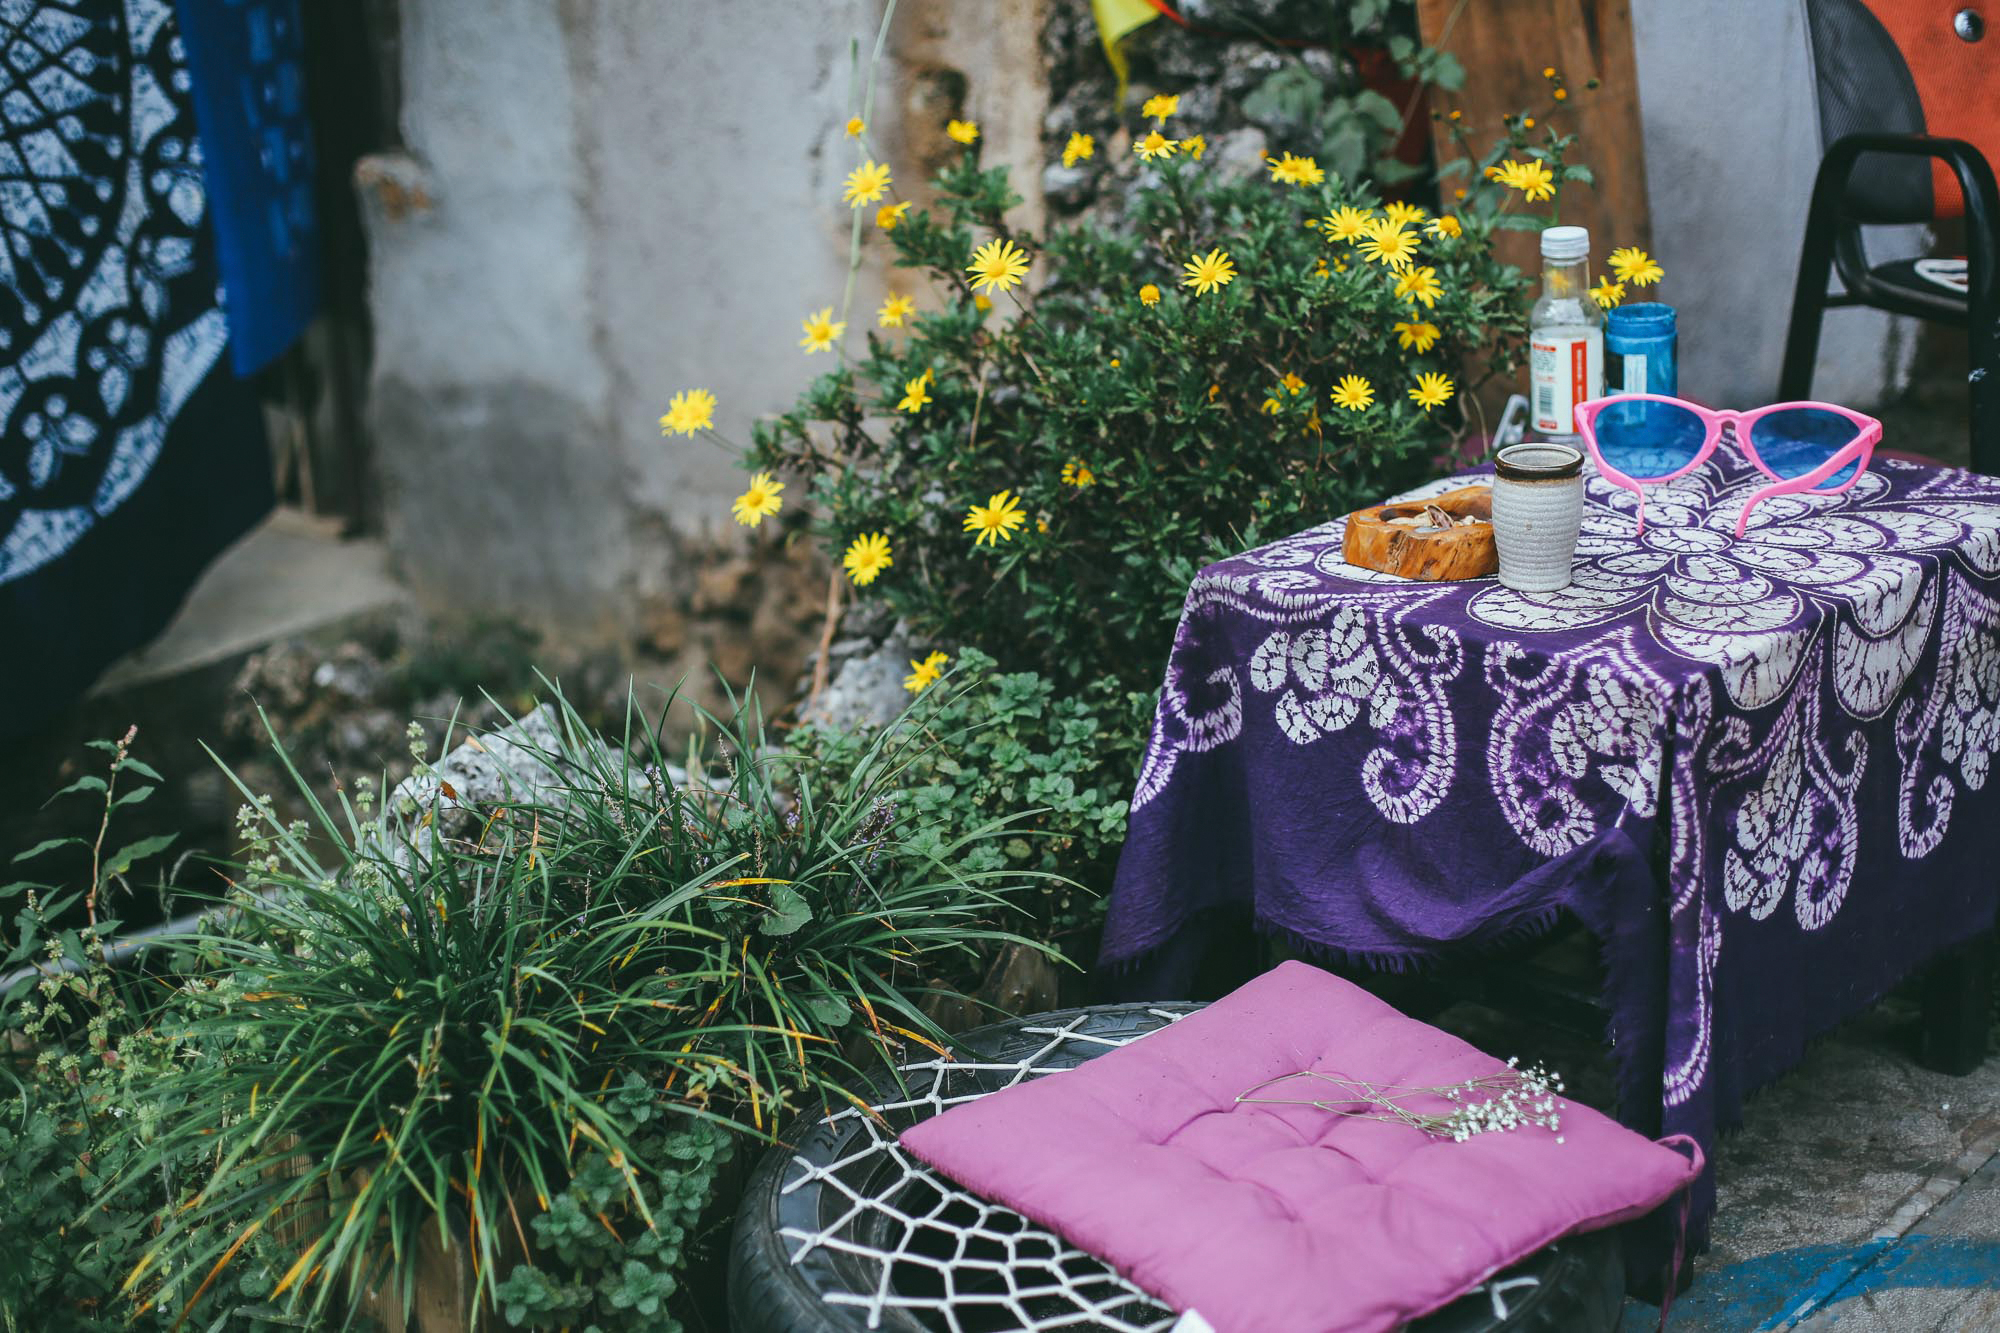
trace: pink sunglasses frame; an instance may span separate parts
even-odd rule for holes
[[[1838,494],[1855,484],[1872,461],[1872,453],[1882,436],[1882,425],[1877,419],[1845,407],[1820,401],[1800,400],[1772,404],[1747,411],[1712,410],[1673,396],[1643,393],[1602,397],[1577,404],[1574,410],[1575,423],[1595,466],[1605,479],[1638,495],[1638,533],[1644,533],[1645,485],[1672,481],[1694,470],[1717,449],[1725,425],[1733,426],[1737,444],[1755,467],[1775,483],[1755,493],[1745,505],[1736,523],[1735,537],[1744,537],[1750,511],[1766,498],[1809,491],[1827,495]],[[1595,423],[1600,413],[1610,405],[1637,400],[1661,402],[1688,410],[1702,421],[1706,438],[1690,462],[1668,474],[1634,479],[1606,462],[1597,445]],[[1754,423],[1767,414],[1794,409],[1816,409],[1841,415],[1857,425],[1856,439],[1834,451],[1824,463],[1797,477],[1780,478],[1757,454],[1751,439]],[[1853,476],[1838,486],[1819,491],[1819,484],[1858,460]]]

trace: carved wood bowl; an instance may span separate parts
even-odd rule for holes
[[[1420,581],[1451,581],[1488,576],[1497,573],[1498,561],[1491,518],[1491,486],[1482,484],[1459,488],[1425,502],[1387,504],[1357,511],[1347,517],[1343,553],[1346,563]],[[1470,517],[1478,521],[1442,529],[1426,524],[1427,506],[1434,506],[1455,520]]]

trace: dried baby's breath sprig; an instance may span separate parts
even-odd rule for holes
[[[1507,1072],[1448,1085],[1414,1086],[1378,1083],[1308,1069],[1279,1076],[1248,1089],[1236,1098],[1238,1104],[1301,1105],[1349,1116],[1405,1124],[1434,1137],[1463,1142],[1477,1135],[1536,1126],[1555,1132],[1561,1144],[1561,1114],[1566,1108],[1563,1078],[1537,1063],[1521,1069],[1517,1058],[1509,1058]],[[1258,1096],[1266,1090],[1305,1080],[1338,1093],[1304,1097]],[[1420,1098],[1450,1102],[1450,1110],[1416,1110],[1404,1103]]]

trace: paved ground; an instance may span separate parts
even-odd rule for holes
[[[1723,1138],[1717,1155],[1719,1204],[1710,1252],[1698,1261],[1696,1283],[1672,1307],[1670,1327],[1695,1333],[1794,1328],[1862,1333],[2000,1329],[2000,1055],[1962,1079],[1925,1071],[1914,1060],[1917,1008],[1899,995],[1883,1002],[1817,1043],[1800,1066],[1750,1099],[1742,1129]],[[1582,1099],[1608,1107],[1611,1075],[1603,1055],[1588,1042],[1526,1025],[1477,1006],[1458,1005],[1434,1019],[1492,1053],[1544,1059],[1563,1071]],[[1658,1309],[1631,1301],[1626,1329],[1654,1328]]]
[[[1893,999],[1844,1027],[1813,1050],[1805,1063],[1750,1102],[1742,1131],[1723,1140],[1718,1161],[1719,1207],[1712,1250],[1699,1269],[1696,1285],[1674,1308],[1672,1327],[1701,1330],[1803,1327],[1851,1330],[2000,1329],[2000,1094],[2000,1060],[1992,1059],[1968,1077],[1954,1078],[1920,1069],[1912,1058],[1915,1007]],[[1634,1307],[1633,1316],[1655,1317],[1650,1307]]]

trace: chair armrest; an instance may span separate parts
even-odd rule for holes
[[[1953,170],[1963,195],[1967,230],[1969,297],[1971,309],[1990,309],[1994,293],[1996,248],[2000,241],[2000,188],[1991,167],[1976,147],[1960,139],[1914,134],[1859,133],[1843,136],[1827,148],[1816,179],[1812,207],[1816,213],[1823,208],[1837,210],[1860,155],[1872,153],[1922,157],[1943,161]],[[1852,292],[1870,286],[1865,263],[1857,248],[1836,247],[1836,260],[1843,284]],[[1859,265],[1860,272],[1849,272],[1850,265]]]

